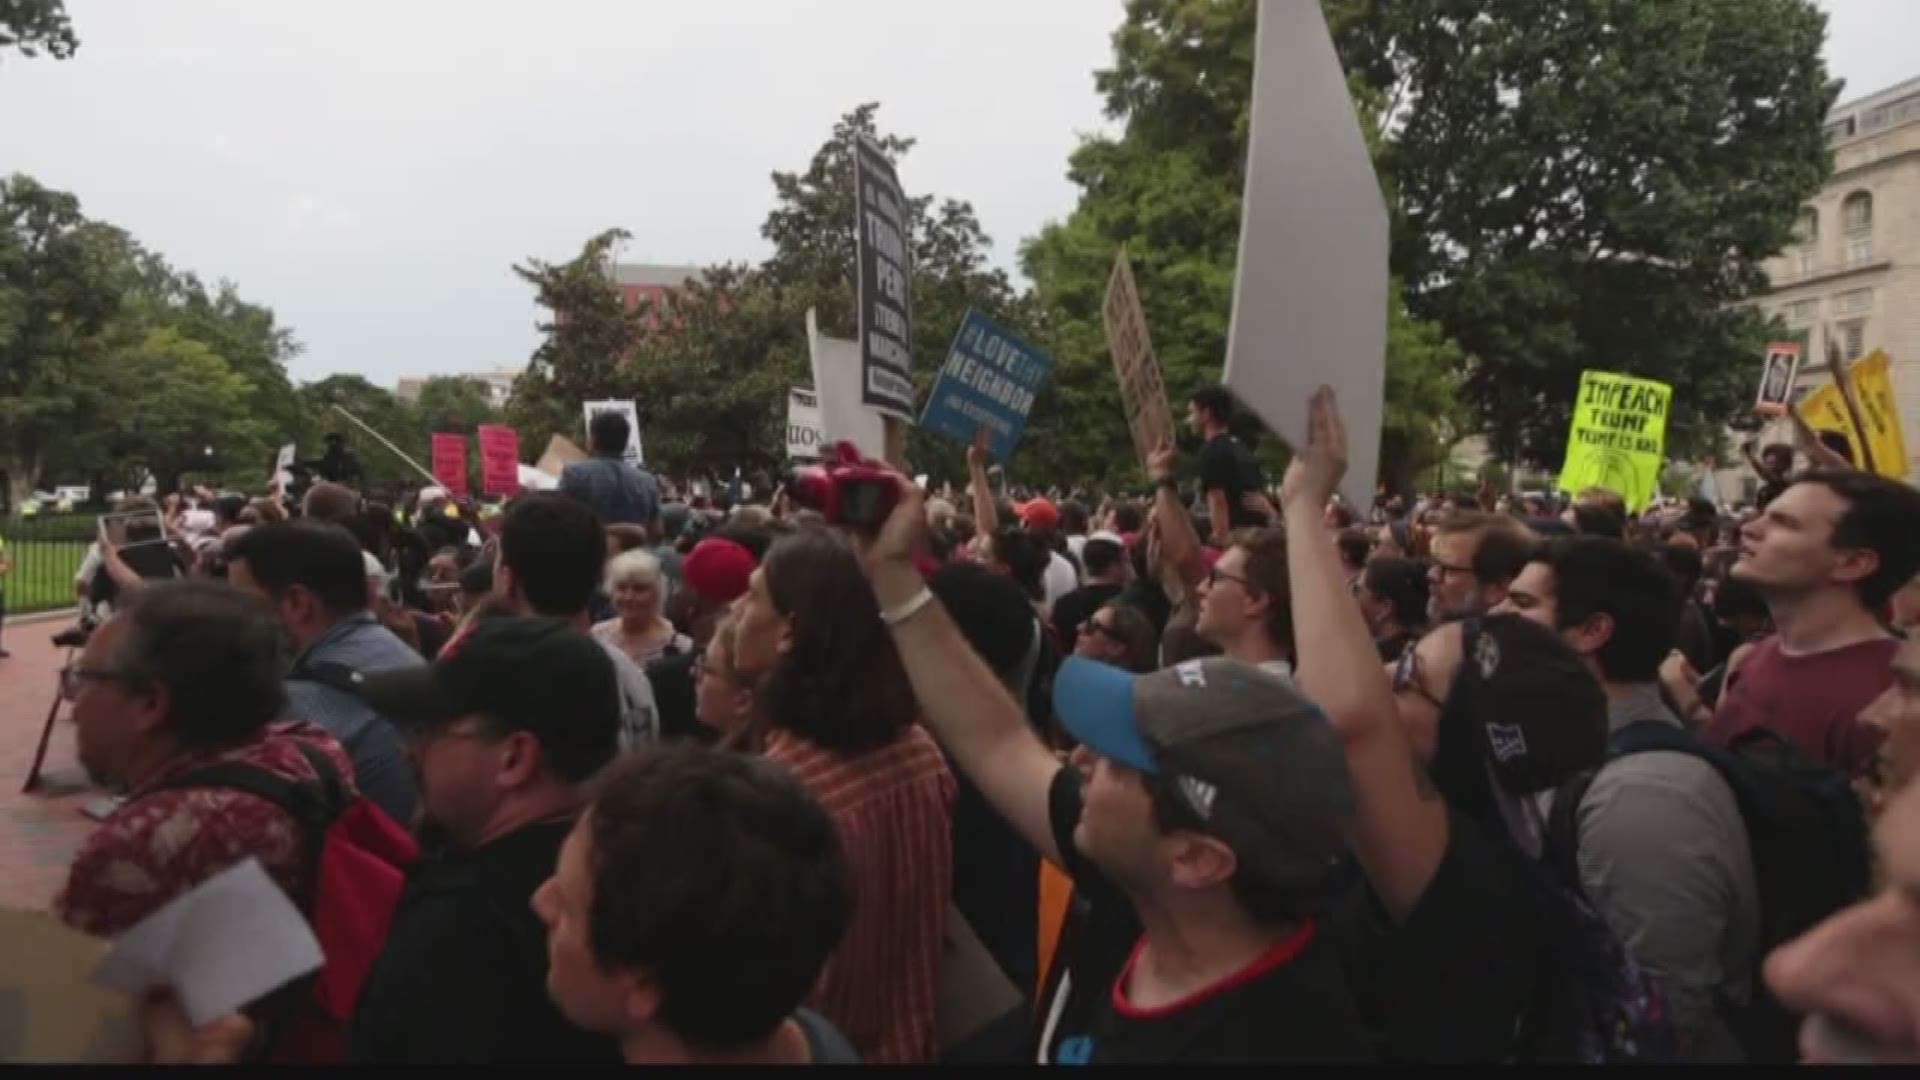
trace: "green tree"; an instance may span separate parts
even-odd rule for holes
[[[318,382],[302,385],[296,392],[304,414],[317,433],[340,432],[357,455],[368,485],[401,486],[424,484],[426,479],[355,425],[343,418],[334,407],[339,406],[398,446],[409,457],[430,470],[430,442],[420,429],[411,406],[391,391],[375,385],[357,374],[336,374]],[[324,448],[315,441],[299,445],[300,459],[316,458]]]
[[[1112,483],[1139,480],[1104,334],[1102,304],[1115,250],[1126,245],[1176,417],[1191,391],[1219,380],[1231,315],[1253,73],[1254,7],[1250,0],[1132,0],[1114,39],[1114,66],[1095,75],[1110,117],[1125,124],[1118,138],[1090,137],[1070,157],[1069,175],[1083,193],[1067,220],[1050,224],[1022,247],[1022,259],[1056,354],[1055,376],[1030,438],[1046,448],[1049,467],[1068,476]],[[1381,476],[1398,486],[1434,460],[1434,426],[1451,414],[1449,371],[1459,355],[1438,329],[1409,316],[1395,294],[1389,306]],[[1246,431],[1271,469],[1285,460],[1280,442],[1251,423]],[[1354,94],[1364,110],[1372,91],[1356,84]]]
[[[621,391],[631,389],[622,368],[645,330],[644,310],[629,310],[610,280],[616,246],[630,236],[623,230],[613,228],[590,239],[576,258],[561,264],[532,259],[512,269],[535,289],[535,300],[553,315],[539,327],[545,335],[525,371],[515,382],[506,416],[534,456],[542,452],[551,435],[558,433],[580,443],[582,401],[625,396]]]
[[[1800,205],[1817,190],[1831,168],[1821,124],[1838,91],[1820,57],[1826,17],[1808,0],[1473,0],[1327,0],[1343,61],[1376,92],[1392,125],[1381,162],[1398,195],[1393,261],[1416,314],[1437,321],[1467,352],[1462,395],[1499,453],[1557,466],[1581,369],[1596,368],[1662,379],[1675,387],[1669,452],[1711,449],[1728,418],[1742,415],[1767,328],[1747,301],[1765,287],[1760,262],[1787,242]]]
[[[29,58],[37,56],[42,49],[56,59],[69,58],[80,45],[62,0],[0,0],[0,53],[13,48]]]
[[[137,484],[143,474],[151,474],[160,492],[179,490],[183,478],[211,479],[237,462],[262,458],[266,444],[262,422],[248,411],[253,387],[213,349],[170,328],[156,328],[122,347],[113,347],[94,373],[103,388],[138,407],[102,410],[97,421],[98,437],[107,449],[121,487]]]
[[[84,218],[77,199],[17,174],[0,183],[0,468],[7,476],[11,506],[29,496],[49,455],[77,427],[79,373],[98,356],[96,339],[120,310],[120,279],[131,243],[123,232]]]

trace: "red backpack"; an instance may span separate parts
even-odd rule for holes
[[[309,896],[299,899],[325,958],[320,971],[270,996],[263,1005],[269,1037],[265,1060],[272,1063],[319,1064],[339,1062],[343,1057],[345,1029],[362,987],[384,943],[404,882],[405,868],[419,856],[411,836],[379,808],[350,789],[327,754],[309,743],[298,743],[318,778],[312,781],[293,781],[259,767],[239,762],[223,762],[188,772],[161,785],[159,789],[224,788],[248,793],[281,807],[301,826],[308,863]]]

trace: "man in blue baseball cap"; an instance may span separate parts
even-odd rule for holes
[[[1065,766],[1035,736],[1022,711],[924,584],[913,557],[926,529],[920,491],[903,483],[900,506],[863,553],[867,570],[927,722],[985,797],[1030,844],[1068,871],[1085,906],[1085,918],[1067,935],[1042,1008],[1041,1057],[1047,1063],[1362,1060],[1370,1051],[1340,964],[1317,924],[1329,871],[1344,851],[1354,805],[1342,748],[1317,708],[1281,679],[1245,662],[1213,658],[1139,676],[1092,661],[1069,658],[1055,677],[1055,710],[1080,747]]]

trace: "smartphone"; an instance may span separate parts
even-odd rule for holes
[[[99,535],[113,546],[121,549],[150,544],[164,544],[167,540],[163,515],[157,510],[102,514],[97,519]]]

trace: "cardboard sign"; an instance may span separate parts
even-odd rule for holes
[[[859,347],[855,342],[827,337],[819,333],[814,311],[810,308],[807,314],[807,332],[823,444],[850,440],[865,456],[884,459],[886,450],[885,423],[880,412],[864,404],[861,392],[863,368]]]
[[[562,474],[566,465],[585,459],[588,455],[581,448],[557,433],[551,436],[545,451],[536,463],[535,468],[541,472],[557,478]]]
[[[910,422],[914,416],[915,396],[912,374],[912,330],[909,207],[894,169],[879,148],[864,137],[857,140],[854,149],[857,321],[862,372],[860,402]]]
[[[137,998],[92,984],[88,976],[108,954],[109,944],[71,928],[49,913],[0,908],[0,949],[9,960],[0,976],[0,1063],[137,1063],[145,1056]]]
[[[1124,247],[1116,256],[1103,303],[1105,332],[1121,392],[1122,401],[1136,454],[1143,467],[1154,448],[1173,441],[1173,424],[1160,368],[1152,348],[1144,314]]]
[[[969,446],[980,428],[986,427],[992,439],[991,452],[995,459],[1004,463],[1017,447],[1032,407],[1052,368],[1051,358],[981,312],[969,308],[954,339],[920,421],[922,428]]]
[[[1664,433],[1671,402],[1671,388],[1666,383],[1592,370],[1583,371],[1568,441],[1567,452],[1558,483],[1560,489],[1573,494],[1589,487],[1602,487],[1620,494],[1630,512],[1639,512],[1654,497],[1664,459]]]
[[[823,443],[821,428],[821,415],[817,396],[813,390],[795,387],[789,390],[786,436],[786,453],[790,459],[813,459],[819,457]]]
[[[1388,310],[1388,218],[1362,131],[1319,4],[1259,3],[1253,97],[1233,310],[1223,382],[1293,447],[1305,446],[1308,399],[1323,384],[1335,389],[1348,434],[1349,467],[1341,489],[1348,505],[1365,510],[1375,498],[1384,392],[1384,364]]]
[[[456,433],[433,433],[431,443],[431,460],[433,477],[438,484],[452,494],[464,496],[469,493],[467,469],[467,443],[464,436]]]
[[[1795,378],[1801,355],[1800,345],[1794,342],[1778,342],[1767,345],[1761,381],[1754,408],[1756,413],[1767,416],[1779,416],[1784,414],[1791,404]]]
[[[486,494],[515,495],[520,489],[518,470],[519,447],[517,431],[510,426],[500,425],[480,425],[477,430],[482,469],[482,491]]]
[[[621,413],[627,419],[629,431],[628,443],[623,451],[623,458],[629,464],[637,466],[643,463],[644,457],[641,432],[634,401],[609,399],[584,402],[583,407],[588,433],[588,445],[592,446],[591,427],[593,417],[599,413],[609,411]]]

